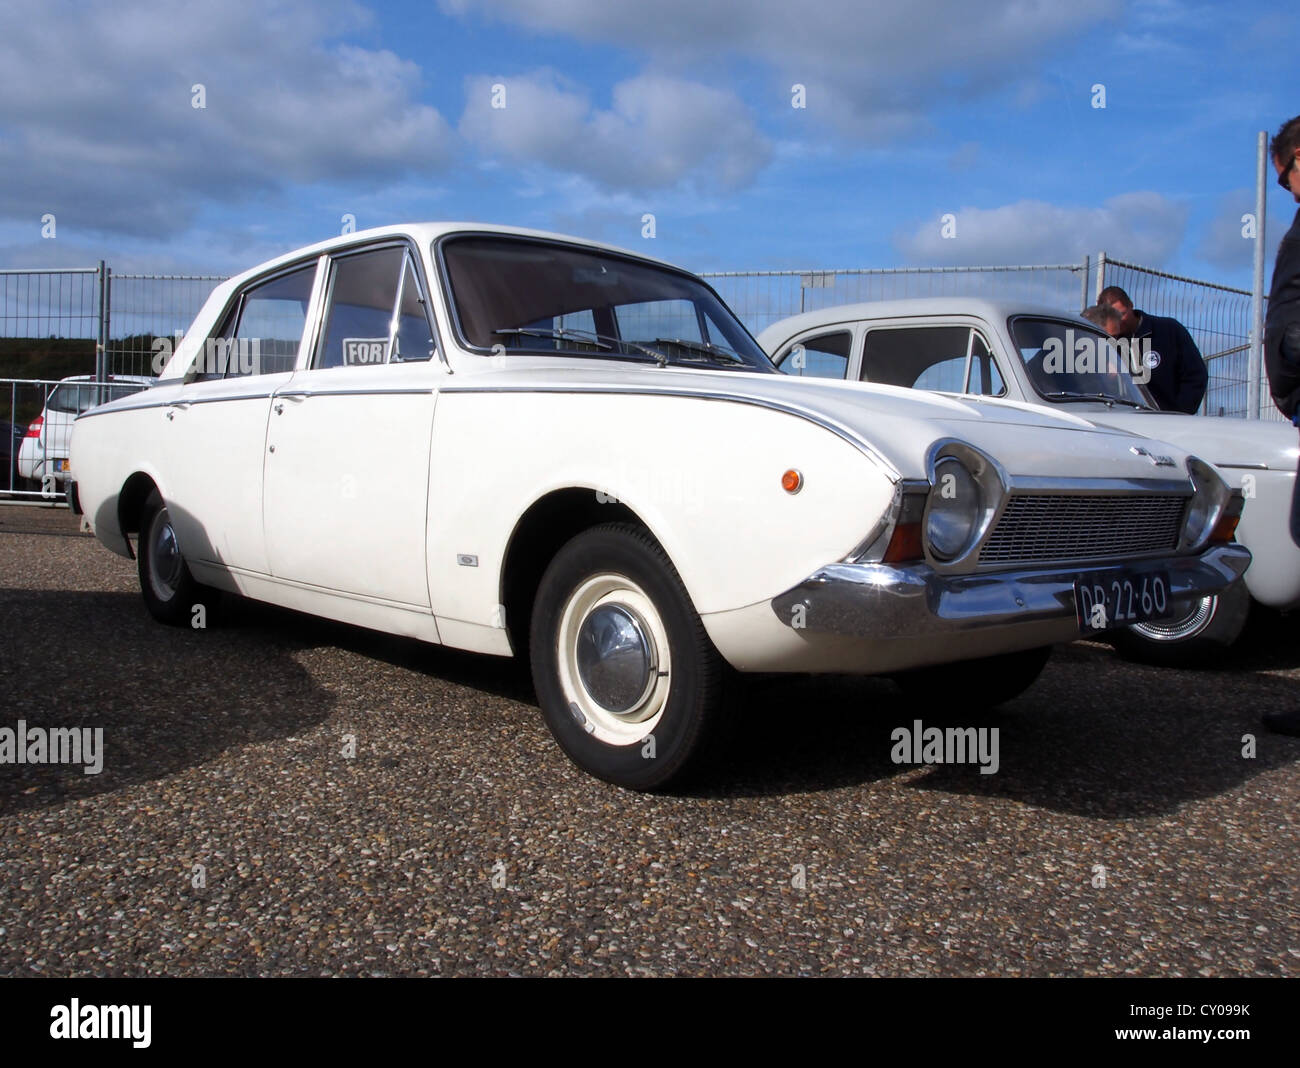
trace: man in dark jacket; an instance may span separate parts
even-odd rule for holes
[[[1208,382],[1208,372],[1197,346],[1184,326],[1173,318],[1151,315],[1135,308],[1127,293],[1119,286],[1109,286],[1101,292],[1098,304],[1111,305],[1121,317],[1121,336],[1138,341],[1150,376],[1146,385],[1160,409],[1195,414],[1205,394]]]
[[[1277,407],[1294,422],[1300,421],[1300,213],[1299,209],[1293,222],[1279,245],[1269,298],[1264,334],[1265,361],[1272,396]],[[1300,203],[1300,115],[1284,123],[1272,140],[1270,149],[1279,183]],[[1265,713],[1265,725],[1282,733],[1300,736],[1300,709]],[[1300,479],[1298,475],[1297,487],[1293,492],[1290,523],[1292,540],[1300,545]]]

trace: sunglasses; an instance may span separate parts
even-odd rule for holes
[[[1278,176],[1278,184],[1285,190],[1290,191],[1289,177],[1291,172],[1296,167],[1296,158],[1293,154],[1287,166]]]

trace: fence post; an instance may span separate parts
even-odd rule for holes
[[[108,286],[108,274],[105,261],[100,260],[98,264],[99,293],[98,324],[95,358],[95,380],[102,381],[106,378],[107,356],[109,301]]]
[[[1096,270],[1095,295],[1093,303],[1099,302],[1101,294],[1106,285],[1105,279],[1106,257],[1105,250],[1099,252],[1097,261]]]
[[[1260,419],[1260,391],[1263,362],[1264,239],[1266,204],[1266,185],[1267,132],[1259,131],[1257,147],[1254,268],[1252,288],[1252,316],[1251,343],[1248,360],[1247,405],[1247,419]]]

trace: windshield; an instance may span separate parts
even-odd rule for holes
[[[147,387],[143,384],[123,384],[103,385],[93,382],[63,382],[52,391],[45,405],[49,411],[73,414],[78,414],[100,404],[142,391]]]
[[[1089,399],[1110,401],[1131,406],[1156,407],[1130,372],[1125,341],[1117,342],[1086,324],[1051,319],[1015,318],[1009,324],[1012,338],[1030,381],[1041,396],[1055,402]]]
[[[733,314],[704,283],[683,272],[593,249],[510,236],[472,235],[447,239],[440,246],[458,328],[467,346],[492,353],[563,354],[774,373],[773,365]]]

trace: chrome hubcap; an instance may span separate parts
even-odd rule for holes
[[[578,675],[585,689],[595,702],[613,714],[624,714],[636,707],[649,689],[656,666],[653,648],[638,617],[625,604],[605,603],[592,610],[582,622],[578,630],[576,657]]]
[[[164,508],[154,517],[149,536],[150,558],[150,572],[155,594],[165,600],[174,595],[180,578],[183,564],[176,536],[167,512]]]
[[[1206,628],[1214,616],[1218,601],[1217,596],[1208,596],[1193,604],[1188,612],[1178,618],[1165,621],[1152,621],[1132,626],[1135,632],[1153,641],[1169,642],[1185,640],[1196,635]]]
[[[645,591],[624,575],[603,572],[585,579],[570,593],[561,610],[556,637],[558,678],[573,719],[587,732],[606,744],[624,746],[637,744],[654,731],[667,705],[671,679],[671,659],[667,634],[657,608]]]

